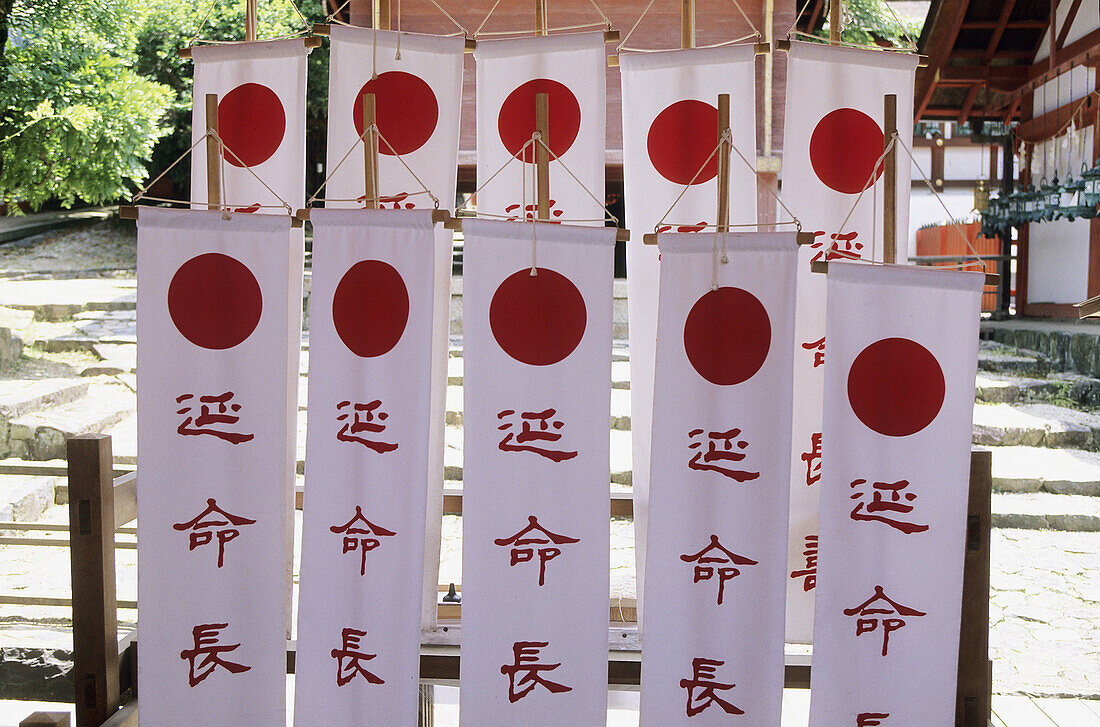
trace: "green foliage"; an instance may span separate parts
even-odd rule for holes
[[[244,40],[245,4],[243,0],[210,0],[194,3],[177,0],[147,0],[145,20],[138,31],[137,72],[171,88],[174,94],[164,120],[171,132],[155,146],[150,167],[157,173],[166,168],[191,147],[192,61],[178,57],[178,49],[189,46],[193,39],[216,41]],[[257,21],[257,38],[262,39],[297,34],[306,27],[288,0],[260,3]],[[328,52],[310,53],[308,87],[315,89],[327,87]],[[189,166],[182,162],[170,171],[166,177],[175,185],[176,194],[186,196],[189,192]],[[324,21],[323,0],[305,0],[297,5],[310,23]],[[327,99],[324,93],[315,93],[308,96],[307,113],[312,119],[324,118]]]
[[[133,67],[136,36],[142,0],[15,0],[7,17],[9,34],[0,71],[0,198],[14,213],[20,200],[36,208],[54,198],[67,208],[78,199],[93,203],[113,202],[146,177],[145,163],[156,140],[163,134],[162,117],[171,95],[169,89],[136,73]]]
[[[885,0],[844,0],[844,20],[842,34],[842,41],[863,45],[890,45],[898,47],[907,47],[915,43],[920,34],[923,21],[909,21],[897,17],[892,13]],[[829,34],[828,29],[817,32],[819,36],[827,38]]]

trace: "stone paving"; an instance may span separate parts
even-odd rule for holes
[[[984,344],[986,368],[976,383],[976,439],[994,446],[995,509],[1001,519],[993,533],[991,651],[996,692],[1100,697],[1100,585],[1096,571],[1100,558],[1100,532],[1088,532],[1100,517],[1100,418],[1086,411],[1093,380],[1077,374],[1043,374],[1044,364],[1034,356]],[[19,280],[0,283],[0,327],[6,315],[30,335],[27,340],[40,349],[54,348],[85,356],[71,376],[100,390],[107,385],[133,405],[136,336],[135,282],[131,277],[56,280]],[[6,594],[67,597],[68,561],[64,548],[0,546],[0,574]],[[68,619],[64,609],[5,605],[0,608],[0,648],[35,645],[41,654],[69,647]],[[630,490],[629,372],[624,341],[618,341],[614,353],[611,423],[613,489]],[[446,477],[456,485],[461,478],[463,361],[455,339],[448,371]],[[612,598],[634,596],[633,523],[616,519],[612,524]],[[461,517],[445,516],[439,581],[461,583]],[[136,458],[136,417],[131,413],[110,426],[117,461],[133,463]],[[119,599],[133,599],[136,574],[134,550],[120,550],[118,557]],[[48,492],[55,482],[45,484],[7,481],[9,490],[24,487],[23,507],[35,510],[48,503],[27,499],[26,490]],[[304,456],[305,376],[301,377],[299,460]],[[0,247],[0,273],[32,267],[26,260],[9,267],[12,255]],[[65,523],[68,509],[52,506],[41,516],[48,522]],[[51,259],[48,244],[23,248],[20,255]],[[125,255],[107,262],[125,269]],[[308,350],[302,351],[302,372],[308,367]],[[120,618],[133,620],[134,611],[121,611]]]

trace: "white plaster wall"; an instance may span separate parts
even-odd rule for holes
[[[1100,4],[1092,0],[1086,0],[1080,4],[1073,24],[1065,42],[1067,46],[1100,26]],[[1035,62],[1048,58],[1050,43],[1048,30],[1035,57]],[[1057,19],[1057,25],[1060,31],[1072,2],[1060,3],[1056,13]]]
[[[1087,299],[1087,282],[1089,263],[1089,220],[1078,220],[1071,222],[1063,220],[1029,224],[1027,303],[1076,303]]]
[[[1037,117],[1044,113],[1082,98],[1095,89],[1095,69],[1082,66],[1075,66],[1070,72],[1064,73],[1053,80],[1041,85],[1035,89],[1033,96],[1033,116]],[[1056,130],[1050,129],[1051,134]]]

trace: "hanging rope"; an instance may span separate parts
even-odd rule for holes
[[[838,239],[858,205],[866,191],[874,186],[878,175],[879,168],[891,150],[898,141],[898,136],[896,132],[891,137],[890,143],[887,144],[883,152],[873,165],[867,181],[857,196],[851,208],[841,223],[837,231],[833,236],[833,239]],[[859,259],[858,254],[848,253],[843,251],[835,250],[834,253],[840,256],[855,259]]]
[[[623,49],[626,45],[627,42],[651,8],[656,0],[650,0],[641,14],[622,40],[616,47],[616,52]]]
[[[286,0],[304,25],[303,29],[297,33],[263,39],[269,41],[296,38],[311,32],[312,25],[293,0]],[[208,10],[195,33],[187,43],[188,47],[196,45],[199,36],[220,0],[211,0]],[[215,45],[221,45],[243,42],[241,41],[201,40],[202,44]],[[336,14],[351,1],[347,0],[336,10]],[[334,17],[335,13],[329,16],[328,21]]]

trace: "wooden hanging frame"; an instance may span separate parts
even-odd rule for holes
[[[212,210],[222,210],[229,214],[244,214],[228,211],[222,203],[221,174],[221,152],[220,148],[218,106],[218,94],[206,94],[204,99],[205,105],[205,119],[207,131],[199,142],[205,142],[207,195],[207,209]],[[119,205],[119,215],[121,219],[139,220],[140,205]],[[173,162],[160,176],[162,176],[186,156],[194,152],[196,144]],[[303,223],[291,213],[291,227],[301,227]],[[143,195],[139,194],[134,201],[139,201]],[[255,176],[250,167],[246,167]],[[261,184],[267,185],[260,179]]]
[[[305,36],[300,38],[306,47],[309,51],[322,45],[322,38],[314,36]],[[281,39],[250,41],[239,41],[232,43],[218,44],[221,45],[235,45],[248,42],[259,43],[270,43],[293,39],[279,38]],[[193,58],[192,49],[197,46],[190,46],[189,47],[181,48],[177,51],[179,57],[184,58]],[[198,46],[199,47],[208,47],[206,46]]]
[[[682,0],[681,17],[681,42],[680,49],[696,49],[696,23],[695,0]],[[753,42],[755,55],[765,55],[772,52],[772,44],[765,42]],[[606,64],[610,67],[616,67],[620,66],[618,51],[618,47],[615,54],[608,55]],[[647,12],[643,11],[642,15],[628,33],[628,37],[638,25]],[[758,30],[754,36],[761,37]],[[605,33],[605,41],[610,42]]]
[[[919,266],[894,264],[878,263],[867,261],[862,261],[862,264],[878,268],[902,268],[908,270],[922,270],[935,271],[944,269]],[[827,274],[828,270],[829,262],[823,260],[811,261],[811,272],[819,274]],[[985,273],[985,286],[995,286],[1000,284],[1000,275],[993,273]],[[969,272],[952,269],[951,272]],[[1098,310],[1100,310],[1100,302],[1098,302]],[[853,260],[853,263],[858,262]]]

